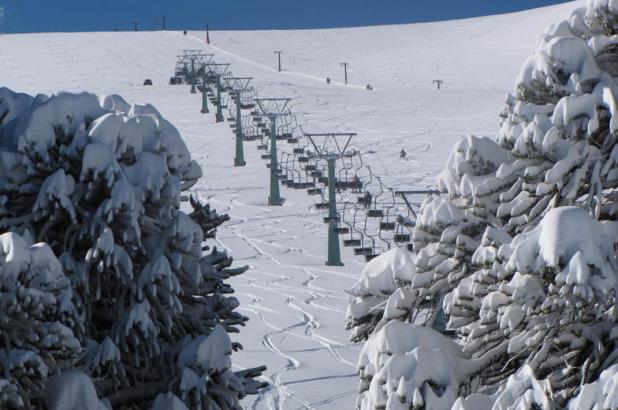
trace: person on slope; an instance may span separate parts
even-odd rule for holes
[[[369,208],[371,206],[372,198],[372,194],[368,191],[367,190],[364,196],[364,204],[365,208]]]

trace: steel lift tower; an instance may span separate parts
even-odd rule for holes
[[[180,72],[184,73],[185,81],[190,82],[191,86],[191,93],[196,93],[196,79],[199,74],[198,70],[203,70],[204,64],[209,63],[215,54],[206,54],[199,50],[183,50],[183,54],[177,56],[178,59],[176,65],[176,73]]]
[[[347,152],[351,140],[357,133],[327,133],[317,134],[305,133],[305,136],[309,139],[315,150],[315,156],[321,159],[326,159],[328,171],[328,206],[329,212],[326,220],[329,226],[328,235],[328,258],[326,262],[326,266],[343,266],[340,254],[339,237],[337,229],[339,224],[339,216],[337,211],[336,196],[337,183],[335,170],[336,161],[341,158],[356,155],[356,152]]]
[[[270,153],[271,157],[270,172],[270,194],[268,202],[270,206],[279,206],[283,204],[285,199],[280,196],[279,182],[278,175],[280,170],[277,162],[276,127],[276,122],[277,118],[290,114],[286,110],[288,104],[291,98],[259,98],[255,100],[263,116],[269,118],[270,124],[270,138],[271,144]]]
[[[234,166],[245,166],[243,142],[244,138],[242,124],[242,108],[241,97],[242,93],[249,90],[249,84],[253,77],[227,77],[223,79],[230,90],[230,92],[234,97],[236,108],[236,142],[235,151]]]
[[[215,78],[216,82],[217,95],[216,102],[216,122],[223,122],[224,120],[222,109],[222,100],[221,96],[222,90],[222,78],[226,73],[230,65],[229,63],[214,63],[210,62],[206,64],[211,76]]]

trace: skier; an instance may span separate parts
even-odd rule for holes
[[[360,180],[358,176],[356,175],[355,174],[352,180],[353,184],[353,192],[361,192],[360,187]]]
[[[404,159],[405,161],[407,153],[403,147],[402,148],[400,152],[400,159]]]
[[[369,208],[371,204],[372,200],[372,196],[370,192],[368,191],[367,190],[364,196],[364,204],[365,208]]]
[[[327,77],[326,80],[327,84],[330,84],[331,83],[331,79]]]

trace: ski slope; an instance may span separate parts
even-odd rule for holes
[[[214,53],[216,62],[229,62],[235,75],[252,76],[261,97],[293,97],[292,107],[306,132],[357,132],[353,147],[366,153],[372,168],[389,186],[404,188],[431,186],[456,139],[463,134],[492,135],[497,129],[498,113],[522,63],[547,25],[568,15],[577,2],[507,15],[436,23],[328,30],[211,32],[212,45],[204,45],[202,32],[149,32],[0,35],[0,70],[4,86],[29,93],[50,93],[58,90],[89,91],[101,94],[118,93],[131,102],[150,102],[179,129],[206,175],[194,190],[232,218],[218,233],[218,246],[229,249],[238,265],[247,264],[252,269],[233,281],[244,313],[251,319],[237,338],[246,348],[232,357],[239,368],[267,364],[265,376],[272,386],[259,396],[245,399],[246,406],[258,409],[353,409],[357,382],[355,364],[361,345],[350,344],[343,324],[347,300],[344,291],[354,284],[364,264],[346,248],[342,248],[344,268],[325,267],[326,229],[320,214],[310,207],[313,200],[303,192],[283,189],[282,194],[287,200],[283,207],[267,207],[268,171],[253,143],[245,143],[246,168],[233,168],[234,137],[227,123],[214,124],[214,114],[199,114],[201,96],[189,94],[187,86],[167,86],[177,55],[184,49],[199,49]],[[350,85],[344,87],[341,62],[349,63]],[[283,72],[276,72],[274,50],[282,50]],[[397,158],[402,146],[409,154],[405,161]],[[145,77],[153,79],[154,87],[141,86]],[[435,78],[445,81],[440,91],[432,82]],[[334,81],[326,85],[326,76]],[[364,89],[370,83],[374,91]]]

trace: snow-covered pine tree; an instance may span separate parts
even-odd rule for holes
[[[231,268],[232,258],[215,248],[210,251],[204,241],[214,236],[216,228],[228,218],[192,197],[192,211],[186,212],[180,208],[181,192],[192,186],[202,174],[176,129],[151,106],[130,105],[116,95],[100,99],[88,93],[28,96],[0,88],[0,230],[24,236],[26,243],[45,242],[44,247],[61,262],[49,257],[57,276],[69,278],[68,296],[58,297],[53,287],[43,289],[52,294],[44,299],[50,307],[35,325],[43,329],[57,316],[59,336],[43,345],[26,345],[34,357],[52,360],[60,353],[70,355],[71,360],[53,362],[46,373],[53,374],[76,368],[92,377],[99,395],[113,408],[150,408],[157,394],[171,392],[189,408],[239,408],[239,400],[248,393],[255,393],[262,384],[254,379],[261,369],[232,372],[230,354],[241,346],[231,341],[227,333],[235,332],[248,319],[235,311],[239,304],[226,280],[245,271],[247,267]],[[41,381],[25,384],[14,376],[0,382],[2,389],[17,404],[27,398],[60,397],[52,392],[41,393]],[[27,302],[17,298],[15,311],[27,311]],[[0,367],[12,365],[10,359],[0,360]],[[10,274],[3,265],[0,279]],[[11,339],[9,347],[23,348]],[[82,383],[82,377],[66,377]],[[66,405],[68,394],[58,406]],[[18,297],[9,291],[7,299]]]
[[[0,408],[6,409],[19,408],[29,408],[37,402],[36,389],[41,388],[46,378],[60,364],[74,359],[81,350],[81,346],[71,329],[76,327],[79,320],[77,311],[73,303],[73,292],[69,279],[63,274],[62,267],[48,245],[40,243],[33,245],[19,235],[11,232],[0,235],[0,331],[2,347],[0,351]]]
[[[618,156],[616,106],[618,47],[618,3],[612,0],[590,0],[587,7],[576,10],[568,20],[549,27],[535,51],[525,63],[516,82],[515,93],[507,98],[500,131],[495,140],[464,138],[456,146],[439,181],[448,192],[448,197],[426,201],[415,235],[416,275],[388,298],[382,319],[364,348],[358,367],[361,374],[359,408],[449,407],[458,395],[458,409],[511,408],[612,408],[616,407],[615,393],[607,390],[613,380],[618,354],[616,316],[616,245],[618,237],[616,198]],[[428,316],[436,318],[442,307],[459,350],[441,344],[439,334],[411,325]],[[442,355],[432,356],[423,349],[432,344],[440,346]],[[423,363],[423,357],[432,357],[432,368]],[[408,323],[395,326],[393,319]],[[446,370],[437,374],[435,366]]]

